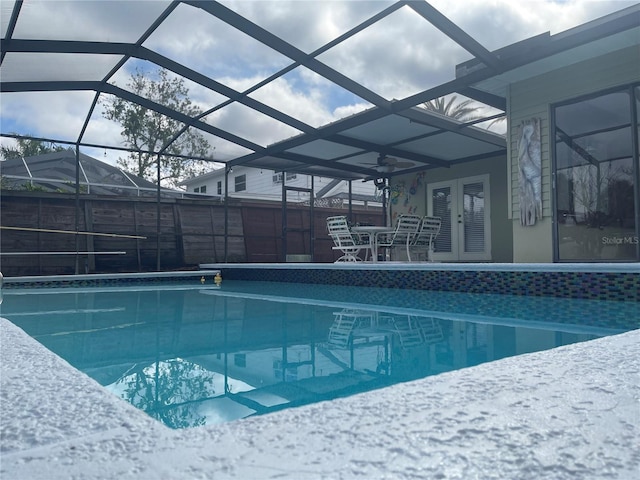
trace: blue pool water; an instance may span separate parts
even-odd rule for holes
[[[639,327],[640,304],[636,302],[616,302],[434,292],[372,288],[256,282],[224,282],[221,287],[195,283],[74,288],[6,289],[0,313],[68,362],[116,394],[174,429],[228,421],[352,394],[511,356],[627,331]]]

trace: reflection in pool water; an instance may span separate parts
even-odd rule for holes
[[[400,290],[243,282],[225,282],[222,287],[193,285],[5,290],[2,314],[46,346],[114,393],[174,429],[223,422],[347,395],[510,356],[576,342],[638,328],[639,303],[535,298]]]

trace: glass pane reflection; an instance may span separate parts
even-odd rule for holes
[[[598,96],[555,108],[556,134],[556,188],[558,255],[560,260],[637,260],[638,239],[636,225],[636,170],[634,166],[630,92],[626,90]]]

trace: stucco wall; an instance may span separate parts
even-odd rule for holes
[[[513,219],[513,262],[553,262],[552,186],[551,153],[552,148],[550,134],[551,105],[560,102],[640,80],[640,46],[634,46],[609,54],[571,65],[510,85],[508,98],[509,140],[508,160],[510,183],[509,217]],[[518,161],[517,148],[519,127],[522,121],[527,120],[536,117],[541,119],[542,198],[543,208],[543,219],[531,227],[521,227],[519,218]]]

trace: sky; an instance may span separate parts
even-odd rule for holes
[[[470,59],[471,55],[445,36],[409,7],[404,6],[371,27],[319,55],[318,60],[389,100],[403,98],[455,78],[455,65]],[[182,3],[145,42],[144,46],[240,92],[244,91],[290,64],[291,60],[197,8]],[[431,4],[490,51],[545,32],[554,34],[637,3],[623,0],[586,1],[434,0]],[[163,0],[119,1],[105,0],[26,0],[13,38],[135,42],[170,2]],[[391,1],[345,0],[321,1],[255,1],[233,0],[221,2],[226,7],[264,28],[305,53],[313,52],[369,17],[392,5]],[[250,93],[251,97],[314,127],[325,125],[368,108],[371,104],[304,67],[298,67],[269,84]],[[33,93],[0,93],[0,121],[2,133],[17,133],[71,141],[77,140],[94,97],[92,92]],[[75,55],[7,54],[0,71],[3,81],[22,80],[35,77],[50,80],[102,80],[120,58],[110,55],[83,55],[81,65]],[[204,121],[262,146],[294,136],[300,131],[239,104],[232,104],[204,117]],[[121,145],[120,126],[102,117],[106,95],[102,95],[82,139],[86,142],[104,145]],[[227,98],[185,79],[191,100],[205,112]],[[211,157],[225,160],[246,154],[249,150],[205,133],[213,148]],[[154,65],[142,60],[128,60],[109,81],[125,89],[131,74],[137,69],[152,73]],[[83,152],[113,164],[124,153],[108,149],[83,148]],[[3,39],[14,1],[0,0],[0,9]],[[31,56],[30,67],[20,64],[25,55]],[[0,137],[2,145],[14,143],[12,139]]]

